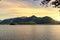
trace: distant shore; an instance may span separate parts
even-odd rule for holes
[[[43,17],[37,17],[34,15],[30,16],[32,17],[19,17],[15,18],[5,19],[0,21],[0,25],[60,25],[60,21],[57,21],[52,18],[47,16]]]

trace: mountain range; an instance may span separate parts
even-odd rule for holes
[[[60,22],[59,22],[55,20],[50,17],[47,16],[43,17],[36,17],[34,14],[33,16],[27,17],[19,17],[7,19],[1,20],[0,23],[2,25],[21,25],[24,24],[22,25],[27,24],[60,24]]]

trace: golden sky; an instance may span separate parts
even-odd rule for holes
[[[60,13],[59,12],[59,8],[55,8],[49,7],[48,8],[40,7],[39,3],[41,3],[39,2],[43,0],[34,1],[32,0],[3,0],[1,1],[0,2],[0,19],[4,19],[17,17],[26,16],[30,16],[35,15],[39,17],[49,16],[56,20],[58,19],[56,18],[59,18]]]

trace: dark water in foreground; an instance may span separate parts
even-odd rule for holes
[[[60,25],[20,25],[18,26],[19,25],[15,26],[3,25],[5,26],[0,25],[0,40],[60,40]]]

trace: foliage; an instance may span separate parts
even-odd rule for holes
[[[46,16],[41,18],[42,17],[37,17],[33,15],[34,16],[28,17],[24,18],[26,17],[23,18],[19,17],[18,18],[6,19],[0,22],[0,24],[8,24],[13,25],[26,24],[59,24],[60,22],[59,23],[50,17]]]

